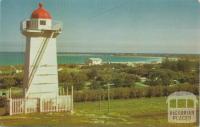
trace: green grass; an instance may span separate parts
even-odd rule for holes
[[[146,85],[141,82],[137,82],[133,85],[135,85],[135,88],[140,88],[149,87],[149,85]]]
[[[108,113],[107,107],[107,101],[101,101],[101,107],[99,102],[95,102],[75,103],[74,105],[75,111],[73,115],[69,113],[39,113],[23,115],[9,116],[0,116],[0,125],[10,125],[14,126],[29,125],[53,126],[61,126],[80,127],[78,126],[85,127],[91,127],[89,126],[96,127],[121,127],[119,126],[126,127],[176,127],[192,127],[192,125],[187,125],[178,124],[174,125],[167,122],[167,111],[166,98],[162,97],[158,98],[143,98],[139,99],[117,100],[111,100],[110,113]]]

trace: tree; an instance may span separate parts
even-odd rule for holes
[[[14,78],[10,77],[6,77],[2,80],[2,84],[4,85],[4,88],[9,88],[13,86],[15,86],[16,82],[16,80]]]
[[[97,70],[95,69],[90,69],[87,73],[88,78],[91,79],[95,79],[97,75]]]
[[[16,74],[14,78],[16,82],[15,86],[20,87],[22,87],[23,83],[23,79],[24,73],[20,73]]]
[[[146,84],[151,85],[166,85],[164,86],[170,85],[173,80],[176,79],[177,79],[178,75],[178,74],[173,71],[172,71],[168,69],[160,69],[156,70],[153,70],[149,72],[148,81],[147,79]]]
[[[83,89],[86,81],[87,81],[87,77],[85,73],[81,72],[77,72],[75,73],[70,73],[70,74],[72,78],[72,83],[73,81],[72,85],[73,84],[75,89],[78,90],[79,90]]]
[[[192,67],[192,63],[188,60],[187,59],[185,60],[179,60],[177,63],[178,70],[184,72],[190,72]]]

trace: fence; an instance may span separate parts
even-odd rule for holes
[[[40,104],[40,112],[56,112],[67,111],[71,111],[73,106],[72,106],[73,104],[71,98],[71,96],[60,96],[56,98],[45,98],[41,99]]]
[[[12,115],[18,114],[27,113],[37,112],[37,101],[39,100],[35,99],[24,99],[21,98],[17,99],[10,99],[8,105],[9,103],[8,108],[9,114]]]
[[[60,112],[69,111],[73,111],[73,100],[71,95],[68,95],[64,96],[60,96],[53,98],[25,98],[9,99],[8,103],[7,104],[8,110],[7,110],[10,115],[21,114],[25,113],[43,112]]]

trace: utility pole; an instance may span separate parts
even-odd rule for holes
[[[108,114],[110,111],[110,103],[111,105],[110,100],[110,86],[115,85],[113,84],[107,84],[107,94],[108,106]]]
[[[100,113],[101,111],[102,107],[101,109],[102,105],[103,95],[104,93],[102,89],[100,89],[98,94],[99,100],[99,109]]]
[[[99,95],[99,110],[101,113],[101,95]]]
[[[110,84],[107,85],[108,89],[106,90],[108,90],[107,95],[108,93],[108,114],[110,111]]]

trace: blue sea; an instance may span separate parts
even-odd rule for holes
[[[81,54],[74,53],[76,54],[68,53],[58,53],[57,56],[58,64],[84,64],[87,59],[92,58],[100,58],[102,59],[104,63],[112,62],[117,63],[129,62],[146,63],[153,62],[157,62],[161,61],[162,58],[160,57],[151,57],[133,56],[122,56],[110,54],[92,54],[94,53],[83,54],[79,53]],[[0,65],[16,65],[23,64],[24,62],[24,53],[20,52],[0,52]]]

